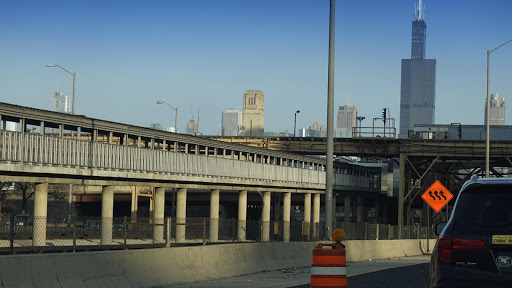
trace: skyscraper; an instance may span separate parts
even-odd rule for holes
[[[264,96],[261,90],[246,90],[244,94],[243,110],[242,119],[242,136],[263,136],[264,132]]]
[[[344,106],[339,106],[339,107],[337,115],[337,124],[336,128],[344,128],[348,130],[346,131],[352,131],[352,128],[356,126],[357,108],[356,106],[349,106],[345,104]]]
[[[238,136],[240,135],[239,131],[241,130],[242,120],[242,114],[241,112],[237,110],[230,109],[228,110],[223,112],[222,115],[222,135],[225,136]]]
[[[490,104],[489,111],[489,115],[490,125],[505,125],[505,99],[503,98],[499,99],[499,94],[491,94]],[[484,105],[484,123],[486,126],[487,122],[487,112],[486,105]]]
[[[64,95],[62,92],[56,91],[54,94],[53,100],[52,111],[66,113],[71,113],[71,105],[70,98],[68,95]]]
[[[402,59],[401,76],[400,119],[400,123],[399,138],[407,138],[409,129],[411,131],[415,124],[435,124],[435,79],[436,59],[425,59],[426,51],[426,24],[423,17],[424,8],[422,4],[422,0],[420,0],[416,9],[416,16],[412,23],[411,59]]]

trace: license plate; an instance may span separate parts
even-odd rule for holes
[[[503,245],[512,245],[512,235],[493,235],[492,238],[492,244]]]

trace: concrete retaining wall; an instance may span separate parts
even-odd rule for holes
[[[139,250],[94,252],[62,254],[51,254],[0,256],[0,278],[2,287],[149,287],[188,283],[223,278],[259,272],[297,267],[305,267],[311,265],[312,250],[318,243],[306,242],[297,243],[260,243],[216,245]],[[378,241],[346,241],[347,261],[354,262],[372,259],[380,259],[418,255],[422,254],[418,240],[380,240]],[[425,252],[426,241],[422,240],[422,247]],[[431,240],[431,250],[436,240]]]

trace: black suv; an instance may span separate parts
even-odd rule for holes
[[[486,178],[478,179],[475,174],[471,179],[464,184],[460,191],[450,218],[447,223],[439,223],[436,227],[436,233],[440,236],[433,251],[430,267],[430,287],[512,287],[512,178],[500,178],[492,179]]]

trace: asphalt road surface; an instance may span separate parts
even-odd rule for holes
[[[373,288],[371,287],[380,288],[429,288],[429,279],[428,274],[429,264],[424,264],[420,264],[396,268],[382,270],[374,272],[353,276],[348,278],[348,287],[353,288]],[[298,288],[309,287],[309,285],[303,285],[301,286],[293,286]]]
[[[348,287],[353,288],[361,287],[368,288],[389,288],[393,287],[408,288],[421,288],[428,287],[428,267],[430,259],[429,255],[418,256],[376,260],[370,259],[366,261],[347,263]],[[238,288],[242,287],[263,288],[274,288],[309,287],[311,268],[308,267],[271,271],[229,278],[201,282],[169,286],[167,287],[192,288]]]

